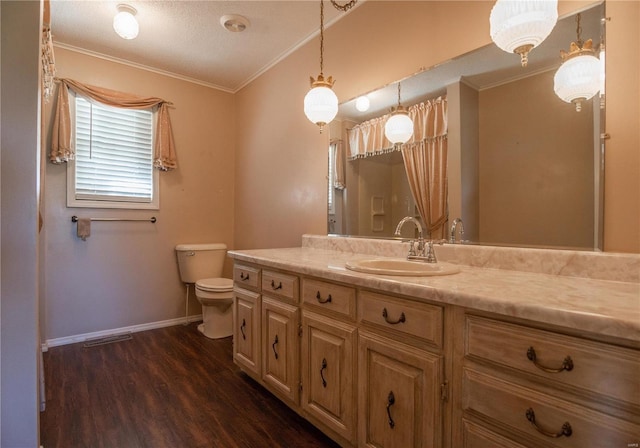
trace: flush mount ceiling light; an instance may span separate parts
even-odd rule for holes
[[[245,30],[249,27],[250,23],[248,19],[240,15],[232,14],[230,15],[225,15],[220,18],[220,23],[223,27],[229,31],[234,32],[241,32]]]
[[[331,75],[325,79],[323,72],[324,34],[324,1],[320,0],[320,73],[316,79],[310,76],[311,89],[306,95],[304,99],[304,113],[311,122],[319,126],[321,134],[324,126],[331,122],[335,117],[338,111],[338,98],[332,89],[334,81]],[[337,9],[343,11],[347,11],[355,5],[358,0],[352,0],[344,5],[339,5],[333,0],[331,0],[332,5]]]
[[[367,111],[369,109],[370,105],[370,101],[368,97],[366,96],[361,96],[356,99],[356,101],[355,106],[358,111],[363,112]]]
[[[407,110],[401,105],[400,98],[400,83],[398,83],[398,106],[394,109],[392,109],[391,115],[385,124],[385,136],[392,144],[402,144],[407,142],[412,137],[414,126],[413,122],[409,116]]]
[[[125,4],[119,4],[117,7],[118,13],[114,16],[113,23],[113,27],[116,33],[121,37],[128,40],[136,38],[139,31],[139,26],[137,21],[134,16],[135,16],[137,12],[135,8]]]
[[[576,111],[580,111],[582,101],[589,100],[600,90],[601,84],[602,67],[599,60],[595,55],[591,38],[585,42],[581,40],[581,28],[580,23],[581,15],[577,14],[576,18],[577,26],[577,40],[571,43],[569,52],[561,51],[561,56],[563,63],[554,76],[554,90],[557,96],[566,102],[575,104]]]
[[[523,67],[527,66],[529,52],[547,38],[555,26],[558,17],[557,6],[557,0],[497,0],[490,14],[490,34],[492,39],[498,47],[507,52],[521,55],[521,63]]]

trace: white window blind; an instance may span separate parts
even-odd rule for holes
[[[153,153],[153,115],[151,111],[118,108],[92,103],[78,96],[75,102],[76,109],[75,118],[76,153],[75,168],[75,200],[147,203],[152,203],[155,190],[154,186]]]

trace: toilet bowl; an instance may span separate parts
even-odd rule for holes
[[[203,319],[203,323],[198,326],[198,330],[207,337],[214,339],[229,337],[232,335],[233,280],[224,278],[209,278],[196,281],[195,296],[202,305]]]
[[[208,244],[183,244],[176,246],[176,252],[181,280],[187,285],[186,312],[188,314],[189,293],[189,284],[195,284],[195,296],[202,306],[203,323],[198,326],[198,330],[207,337],[215,339],[228,337],[232,336],[233,290],[233,280],[221,277],[226,256],[226,245],[221,243],[212,243]],[[184,318],[189,319],[187,314]]]

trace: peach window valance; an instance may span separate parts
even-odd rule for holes
[[[72,137],[68,90],[70,89],[82,97],[113,107],[133,109],[149,109],[157,107],[157,123],[154,144],[154,167],[163,171],[171,170],[177,168],[177,162],[173,136],[168,109],[170,103],[163,99],[155,97],[141,97],[108,89],[93,86],[70,79],[57,79],[59,85],[53,126],[50,159],[51,163],[63,163],[74,159],[75,153]]]
[[[364,122],[348,130],[349,160],[391,152],[401,149],[402,145],[394,145],[384,136],[384,126],[391,114],[384,115]],[[435,99],[423,102],[412,106],[407,109],[409,116],[414,121],[414,132],[411,139],[403,145],[410,145],[425,140],[441,137],[447,135],[447,103],[446,96],[442,96]]]

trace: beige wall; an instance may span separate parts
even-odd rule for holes
[[[236,246],[240,248],[298,246],[301,233],[326,233],[325,157],[328,138],[307,121],[302,111],[302,101],[309,88],[308,77],[318,75],[318,43],[317,39],[308,43],[237,94],[238,134],[236,184]],[[388,2],[370,1],[363,4],[325,32],[325,75],[332,75],[337,80],[334,89],[340,99],[344,101],[430,66],[490,43],[488,16],[494,1],[454,2]],[[638,211],[640,200],[638,150],[638,95],[629,94],[638,91],[638,54],[628,50],[628,42],[638,42],[638,2],[615,2],[609,5],[607,15],[613,17],[609,27],[609,53],[607,57],[608,85],[608,122],[617,121],[608,131],[613,134],[607,150],[605,250],[640,252],[640,221]],[[594,3],[590,1],[560,1],[559,14],[564,15]],[[274,213],[269,196],[286,210],[286,214]]]
[[[289,246],[299,244],[300,233],[325,233],[325,156],[328,139],[306,120],[302,111],[302,101],[308,89],[307,78],[318,74],[318,41],[313,40],[237,94],[237,115],[244,125],[238,129],[235,218],[237,223],[236,246],[240,248]],[[336,80],[334,90],[343,101],[430,66],[489,43],[489,22],[478,18],[487,18],[494,1],[462,2],[366,2],[325,32],[325,75],[333,75]],[[638,53],[629,50],[627,42],[638,42],[638,2],[609,1],[607,15],[613,18],[608,25],[607,88],[607,128],[613,137],[607,144],[605,228],[605,251],[640,252],[640,199],[638,151]],[[559,6],[561,16],[595,2],[585,1],[562,1]],[[288,211],[286,217],[277,215],[265,201],[266,197],[276,198]]]
[[[303,233],[326,233],[326,150],[329,135],[319,133],[317,127],[307,120],[302,109],[304,96],[309,89],[309,76],[317,76],[319,69],[319,43],[315,38],[237,94],[238,129],[237,133],[236,198],[236,248],[298,246]],[[472,41],[486,43],[485,28],[471,19],[488,13],[490,6],[481,2],[367,2],[330,28],[325,35],[325,75],[333,75],[336,80],[334,89],[342,101],[415,72],[422,66],[429,66],[475,47],[464,39],[450,36],[450,29],[457,24]],[[398,46],[389,39],[390,35],[406,37],[412,44]],[[397,27],[403,31],[397,35],[387,32]]]
[[[612,19],[607,24],[606,89],[606,130],[612,138],[606,142],[605,171],[604,242],[606,251],[619,252],[640,252],[640,100],[640,52],[637,47],[640,43],[640,1],[607,1],[606,6],[606,15]]]
[[[593,147],[593,102],[584,102],[582,112],[576,112],[574,107],[562,102],[553,91],[553,70],[480,92],[480,144],[479,148],[480,240],[487,243],[510,244],[516,242],[529,246],[549,245],[559,247],[590,249],[594,248],[594,190],[593,186],[594,172],[593,150],[585,150]],[[523,101],[523,91],[531,97]]]
[[[150,216],[145,212],[66,209],[64,194],[65,167],[47,164],[45,190],[45,313],[44,336],[48,339],[175,318],[183,315],[183,288],[178,277],[173,247],[182,242],[222,241],[235,248],[298,246],[303,233],[326,233],[326,154],[329,132],[321,134],[302,114],[302,100],[308,89],[308,77],[318,72],[318,42],[314,39],[234,95],[62,49],[56,51],[59,75],[119,90],[164,97],[176,103],[171,112],[179,159],[179,170],[161,175],[161,208],[156,225],[94,223],[92,236],[86,243],[76,239],[70,219],[71,214],[99,216]],[[476,18],[488,16],[493,2],[367,2],[326,31],[325,72],[337,78],[335,89],[340,99],[346,99],[488,43],[488,24]],[[638,107],[632,96],[620,93],[619,80],[638,90],[637,72],[620,61],[629,55],[616,53],[617,41],[625,32],[638,33],[629,17],[638,17],[638,4],[609,1],[608,100],[608,131],[613,135],[607,146],[605,248],[609,250],[640,252],[638,233],[639,174],[638,151]],[[403,32],[393,35],[402,42],[392,43],[386,30],[402,26]],[[198,303],[192,300],[191,313],[198,313]],[[586,2],[569,2],[570,9],[579,7]],[[567,2],[560,5],[561,14],[567,12]],[[129,275],[132,268],[137,269],[135,279]]]
[[[222,242],[233,248],[234,129],[233,96],[217,90],[56,47],[57,76],[71,78],[90,84],[141,95],[162,97],[174,103],[170,112],[178,159],[178,170],[160,173],[160,211],[146,211],[66,208],[66,166],[47,163],[44,201],[46,250],[44,256],[46,268],[44,288],[45,294],[44,339],[51,339],[184,317],[185,288],[180,281],[174,250],[176,243]],[[157,217],[157,223],[92,222],[92,234],[85,242],[75,237],[76,227],[70,220],[72,215],[95,217]],[[199,303],[192,296],[190,314],[200,314]],[[51,103],[45,114],[47,130],[51,127]],[[231,274],[228,261],[226,276]]]

